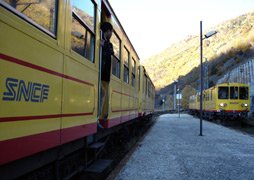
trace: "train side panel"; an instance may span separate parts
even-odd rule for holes
[[[58,33],[49,33],[28,18],[22,19],[23,15],[19,13],[14,14],[15,10],[1,7],[1,21],[0,68],[4,75],[0,80],[1,86],[0,94],[3,95],[0,102],[1,108],[0,113],[1,119],[0,123],[1,153],[1,164],[27,156],[91,134],[96,132],[97,128],[96,120],[97,112],[98,54],[94,59],[94,64],[88,61],[70,49],[70,23],[65,23],[66,18],[71,21],[71,16],[65,17],[65,12],[71,12],[70,2],[66,4],[62,1],[56,4],[55,11],[58,18],[56,29]],[[17,146],[20,151],[17,151]]]
[[[63,143],[69,142],[75,139],[79,138],[95,133],[97,130],[96,115],[97,117],[97,93],[98,71],[96,71],[92,64],[85,64],[89,61],[83,64],[76,60],[68,57],[66,57],[65,62],[65,75],[73,78],[69,79],[64,79],[63,84],[63,116],[62,122],[61,141]]]
[[[99,24],[100,18],[93,18],[96,17],[100,17],[100,10],[96,8],[96,4],[88,1],[89,9],[85,9],[74,2],[68,2],[66,10],[65,39],[64,73],[65,77],[63,80],[63,97],[62,112],[63,114],[61,126],[61,143],[65,143],[93,134],[97,132],[97,125],[96,118],[97,120],[98,90],[98,76],[99,72],[98,68],[99,56]],[[90,51],[81,47],[82,39],[77,38],[76,34],[81,33],[85,30],[87,32],[89,28],[78,21],[82,21],[90,25],[89,23],[93,24],[93,29],[91,26],[90,38],[95,40],[89,43],[85,45],[90,47]],[[90,20],[89,22],[81,16],[86,13]],[[84,55],[84,50],[87,54],[91,53],[91,56]],[[94,43],[94,47],[90,45]]]
[[[142,116],[147,115],[153,112],[154,110],[154,104],[155,90],[154,86],[151,81],[145,70],[146,69],[142,66],[140,66],[140,83],[139,100],[139,116]]]
[[[0,105],[0,165],[52,147],[58,146],[60,143],[61,106],[62,93],[63,65],[64,57],[62,48],[58,48],[58,43],[61,43],[40,30],[33,26],[5,8],[0,6],[0,37],[1,41],[0,48],[0,70],[2,74],[0,81],[0,91],[1,96]],[[57,34],[61,35],[60,30]]]

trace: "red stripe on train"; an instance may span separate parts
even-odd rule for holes
[[[240,113],[241,112],[250,112],[247,110],[207,110],[205,109],[202,111],[206,112],[204,111],[209,112],[223,112],[221,111],[226,112],[230,112],[228,113],[232,112],[232,113],[236,112]],[[193,109],[198,111],[200,110],[198,109]]]
[[[105,128],[110,128],[112,127],[123,123],[134,119],[140,116],[138,116],[138,113],[137,113],[135,114],[124,116],[119,117],[105,120],[101,119],[99,120],[101,125]]]
[[[69,76],[55,71],[48,69],[44,67],[33,64],[16,58],[3,54],[0,53],[0,58],[6,61],[7,61],[24,66],[29,68],[38,70],[39,71],[45,72],[49,74],[50,74],[67,79],[84,84],[91,86],[94,86],[94,84],[78,79],[74,77]]]
[[[31,116],[25,116],[9,117],[0,117],[0,122],[18,121],[20,121],[34,120],[47,119],[58,118],[69,117],[82,116],[86,116],[93,115],[93,112],[89,112],[87,113],[81,113],[65,114],[59,114],[47,115]]]
[[[96,133],[97,129],[97,125],[96,123],[94,124],[89,124],[63,129],[61,129],[61,142],[60,139],[60,130],[59,130],[32,135],[18,138],[2,141],[0,143],[0,165],[34,154],[60,145],[71,141],[77,139],[84,137],[91,134]]]

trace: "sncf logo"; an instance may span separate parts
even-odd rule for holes
[[[5,101],[18,101],[37,102],[43,102],[48,99],[49,91],[49,85],[43,84],[36,82],[27,82],[27,84],[24,80],[20,80],[13,78],[6,78],[5,85],[5,91],[3,92],[3,96],[2,100]]]

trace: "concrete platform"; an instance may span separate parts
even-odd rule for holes
[[[216,124],[205,121],[203,121],[203,136],[199,136],[199,119],[193,117],[185,114],[178,118],[178,114],[167,114],[159,117],[157,121],[143,141],[132,155],[128,162],[122,169],[116,178],[118,180],[151,180],[155,179],[176,180],[226,180],[254,180],[254,137]]]

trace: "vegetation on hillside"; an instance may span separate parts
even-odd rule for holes
[[[216,79],[226,71],[240,63],[246,60],[251,53],[250,52],[254,50],[254,12],[251,12],[220,24],[204,32],[204,34],[214,29],[219,32],[214,36],[203,41],[203,52],[204,60],[208,60],[209,71],[208,72],[210,81],[208,83],[211,85],[216,83]],[[179,79],[183,87],[188,84],[197,89],[199,85],[199,75],[200,71],[199,67],[200,63],[200,48],[199,35],[194,36],[190,36],[185,39],[184,40],[174,44],[161,53],[153,56],[143,61],[143,63],[155,85],[157,90],[159,90],[169,86],[175,80]]]

